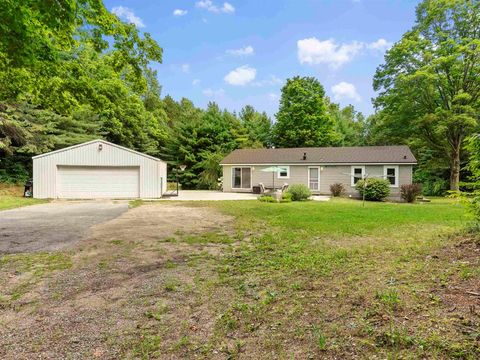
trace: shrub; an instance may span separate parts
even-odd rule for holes
[[[359,180],[356,185],[356,189],[363,198],[364,195],[366,200],[375,201],[381,201],[390,195],[390,182],[385,179],[372,178],[372,179]],[[364,185],[366,180],[366,186]]]
[[[346,191],[345,186],[341,183],[335,183],[331,185],[330,186],[330,191],[333,197],[338,197],[343,195]]]
[[[281,202],[283,203],[292,202],[292,194],[288,192],[284,192],[283,194],[282,192],[282,197],[280,201]]]
[[[406,185],[402,185],[400,190],[401,198],[406,201],[406,202],[411,203],[415,202],[417,196],[421,195],[422,191],[422,188],[420,184],[404,184]]]
[[[311,191],[310,190],[306,185],[302,184],[294,184],[290,186],[289,187],[287,192],[291,194],[291,197],[292,201],[303,201],[308,200],[311,195]]]
[[[268,195],[263,195],[259,197],[258,198],[259,201],[271,203],[276,202],[276,201],[272,196]]]

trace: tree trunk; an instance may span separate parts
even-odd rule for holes
[[[458,191],[459,189],[460,173],[460,146],[459,146],[454,149],[453,150],[451,156],[450,177],[450,190],[454,191]]]

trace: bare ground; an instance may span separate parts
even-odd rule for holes
[[[386,358],[393,353],[396,358],[413,358],[411,351],[423,347],[429,358],[474,358],[463,354],[479,353],[471,345],[480,343],[480,287],[478,277],[468,273],[479,267],[480,245],[475,239],[450,240],[427,255],[413,251],[407,262],[388,254],[374,253],[359,258],[362,262],[346,263],[323,277],[300,273],[284,275],[258,271],[253,275],[231,265],[243,262],[242,249],[250,244],[250,236],[262,231],[262,224],[243,224],[251,232],[236,233],[233,219],[201,204],[164,203],[139,206],[104,224],[96,226],[91,237],[70,250],[59,252],[54,258],[31,254],[32,259],[11,257],[0,266],[0,286],[5,297],[0,299],[0,359],[109,359],[128,358],[178,359],[195,358],[231,359],[297,358],[301,359]],[[351,246],[351,238],[336,243],[340,248]],[[397,302],[395,293],[381,291],[395,287],[402,302]],[[360,237],[356,243],[373,240]]]
[[[184,234],[219,232],[232,219],[208,208],[161,204],[142,206],[131,210],[116,219],[95,227],[92,236],[70,252],[72,266],[36,283],[35,275],[21,273],[13,266],[2,271],[9,281],[1,283],[8,288],[1,292],[15,295],[15,288],[26,283],[28,288],[17,301],[4,301],[0,317],[0,358],[5,359],[30,359],[34,357],[44,359],[81,359],[90,358],[113,359],[136,355],[130,349],[143,330],[156,322],[157,313],[183,314],[188,313],[193,301],[196,305],[204,300],[190,296],[186,298],[175,291],[176,287],[193,288],[194,282],[210,276],[208,267],[204,270],[188,264],[197,256],[216,257],[222,244],[190,244],[181,240]],[[175,337],[182,327],[202,323],[198,328],[200,336],[208,334],[208,315],[199,307],[197,313],[192,315],[189,325],[178,322],[178,326],[171,329],[171,336]]]

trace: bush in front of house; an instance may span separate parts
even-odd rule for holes
[[[415,202],[416,198],[422,193],[422,188],[420,184],[419,184],[413,183],[415,184],[406,184],[401,186],[400,191],[401,198],[405,201],[409,203],[411,203]]]
[[[346,190],[344,185],[341,183],[335,183],[330,185],[330,191],[332,196],[335,197],[339,197],[345,194]]]
[[[382,201],[390,195],[390,182],[385,179],[374,178],[369,179],[359,180],[356,184],[356,189],[362,197],[365,195],[365,199],[371,201]],[[366,186],[364,185],[366,181]]]
[[[287,191],[287,192],[282,193],[282,197],[280,201],[281,203],[285,203],[292,202],[292,194]]]
[[[268,195],[263,195],[259,197],[258,196],[258,200],[262,202],[265,202],[272,203],[276,202],[276,198],[275,200],[272,196]]]
[[[287,192],[291,194],[291,200],[294,201],[304,201],[309,199],[311,195],[311,191],[310,190],[306,185],[302,184],[292,184],[294,185],[290,185]]]

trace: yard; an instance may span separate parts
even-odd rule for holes
[[[367,203],[364,209],[359,201],[335,199],[329,202],[317,202],[274,204],[251,201],[135,203],[135,207],[113,220],[96,226],[88,239],[65,251],[5,255],[0,260],[0,357],[7,359],[30,358],[35,355],[45,358],[214,358],[467,358],[480,357],[480,248],[478,239],[463,230],[468,221],[463,207],[452,200],[440,199],[424,204]]]
[[[19,207],[31,205],[38,203],[46,202],[43,200],[22,197],[23,193],[23,188],[19,186],[13,185],[4,184],[0,183],[0,211]]]

